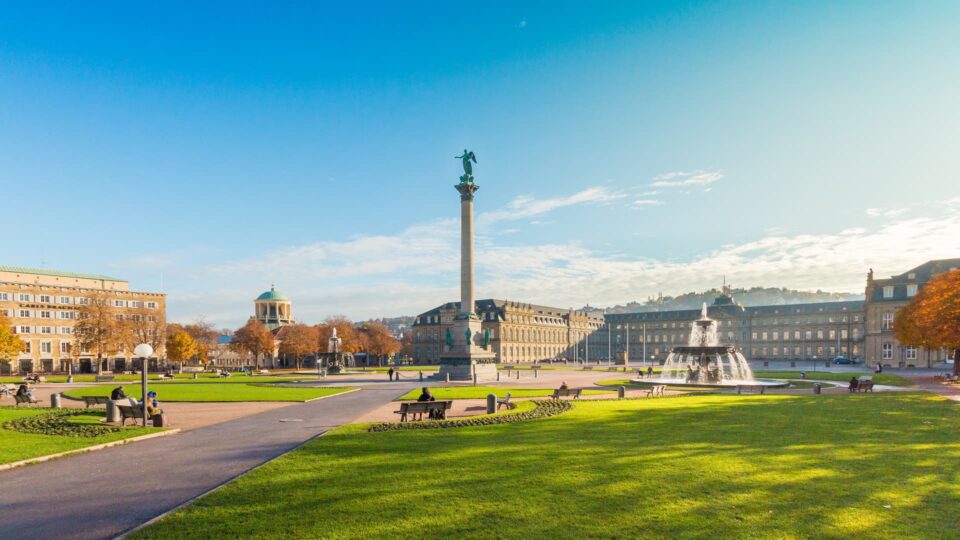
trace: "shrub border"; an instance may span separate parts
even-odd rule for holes
[[[504,424],[525,421],[554,416],[567,412],[573,408],[571,401],[551,400],[531,400],[535,406],[532,410],[516,413],[508,413],[501,415],[491,415],[448,420],[398,423],[378,423],[368,428],[367,432],[381,432],[420,429],[437,429]]]

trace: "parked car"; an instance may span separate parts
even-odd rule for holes
[[[849,358],[846,356],[842,355],[836,357],[834,361],[835,364],[855,364],[859,363],[859,358]]]

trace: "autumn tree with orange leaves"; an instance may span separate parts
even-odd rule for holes
[[[960,269],[941,274],[930,280],[913,299],[909,304],[898,312],[895,321],[895,336],[904,345],[929,349],[944,348],[953,351],[954,359],[953,369],[954,375],[960,375]]]

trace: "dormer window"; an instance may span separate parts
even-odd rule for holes
[[[908,285],[907,286],[907,295],[908,297],[912,297],[916,295],[917,294],[918,286],[915,284],[910,284]]]
[[[894,292],[894,287],[892,286],[884,286],[882,294],[883,294],[883,298],[893,298]]]

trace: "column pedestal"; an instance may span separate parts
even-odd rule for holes
[[[462,314],[455,319],[451,330],[452,346],[445,343],[440,358],[440,369],[436,377],[444,381],[449,373],[451,381],[472,381],[475,374],[478,381],[488,381],[497,380],[496,355],[490,350],[483,348],[484,339],[481,320],[474,315],[468,316]],[[468,330],[471,338],[467,340]]]

